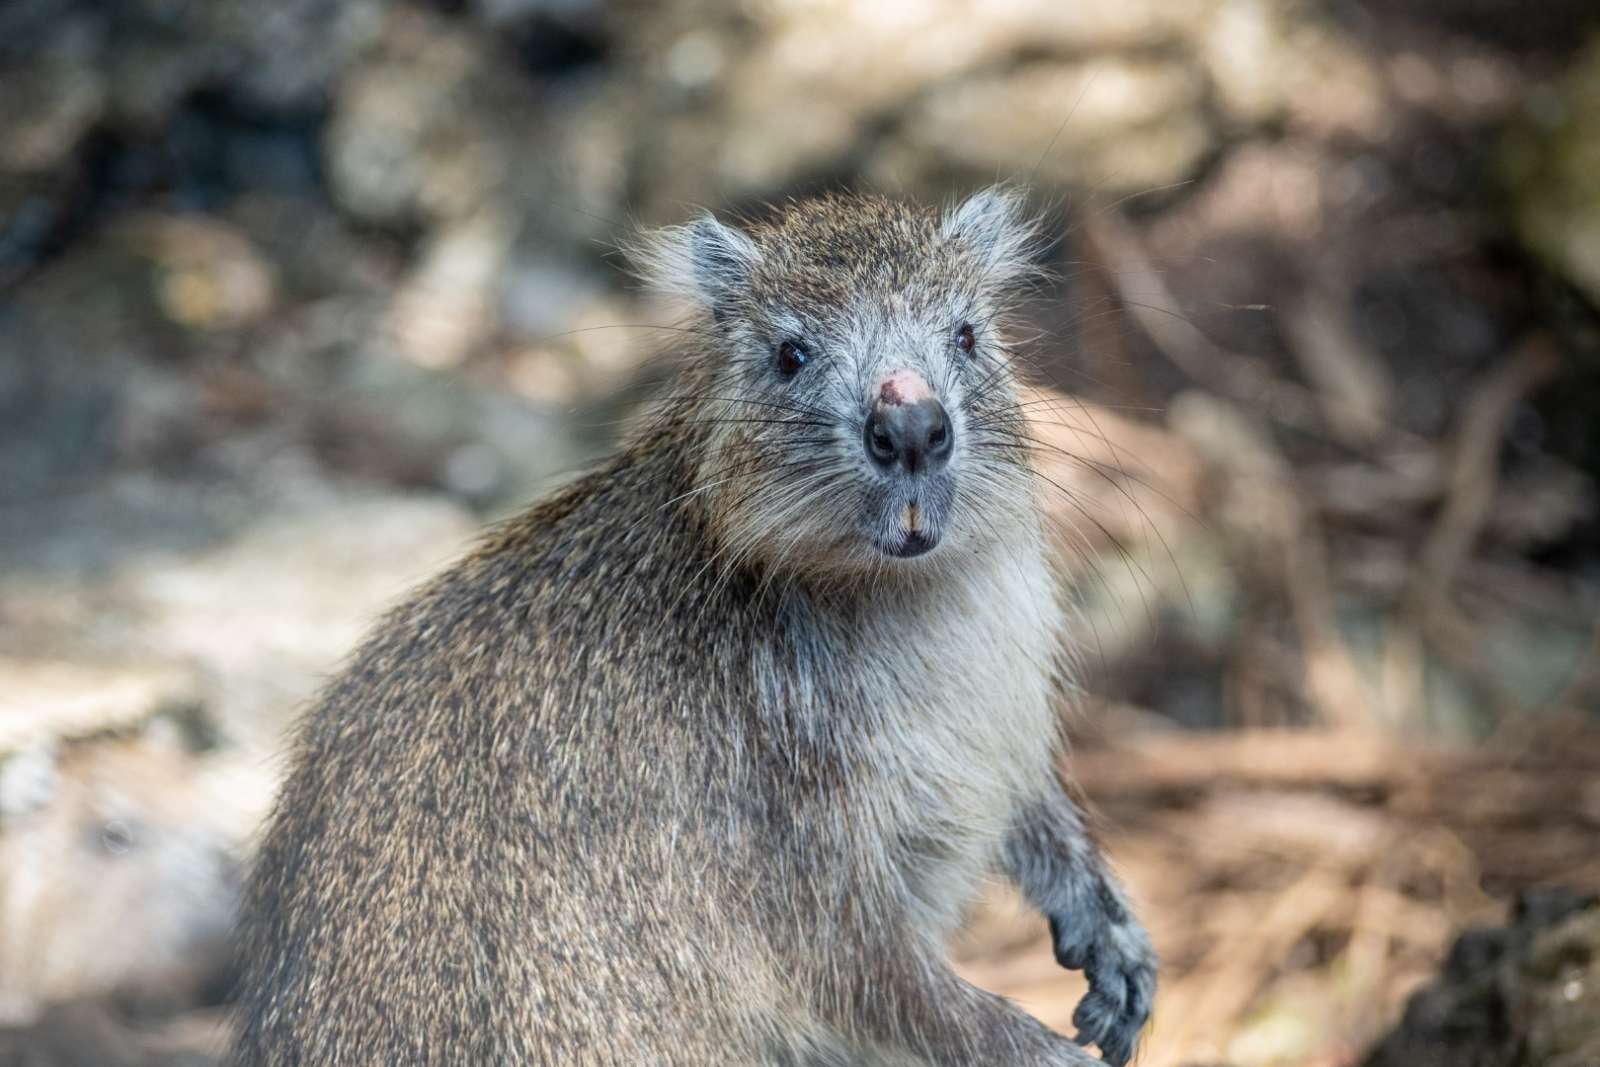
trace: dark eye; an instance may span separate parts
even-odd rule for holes
[[[809,357],[805,349],[793,341],[784,341],[777,350],[777,365],[780,372],[786,376],[794,376],[807,362]]]
[[[975,347],[975,331],[971,324],[963,323],[955,333],[955,343],[959,350],[968,354],[972,353]]]

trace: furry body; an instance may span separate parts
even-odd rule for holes
[[[308,718],[250,890],[238,1065],[512,1063],[589,1065],[1088,1064],[1088,1053],[950,972],[942,943],[986,873],[1007,871],[1052,919],[1064,964],[1088,968],[1093,987],[1078,1021],[1114,1062],[1125,1061],[1153,991],[1153,958],[1056,777],[1055,667],[1062,625],[1031,488],[1014,456],[988,480],[995,506],[979,509],[981,487],[983,427],[1015,406],[1008,393],[983,393],[984,371],[931,356],[915,365],[948,401],[965,464],[945,481],[852,476],[862,398],[897,359],[869,359],[893,330],[943,313],[925,309],[879,321],[877,344],[838,342],[834,374],[793,385],[731,355],[768,351],[776,317],[804,315],[769,299],[765,313],[717,304],[737,276],[748,294],[783,285],[779,261],[830,244],[790,215],[803,241],[787,246],[775,231],[745,247],[727,230],[683,234],[685,265],[718,325],[722,357],[690,365],[684,399],[610,464],[511,522],[385,621]],[[826,285],[893,293],[938,264],[938,235],[963,248],[948,218],[860,200],[830,237],[848,259],[903,260],[869,279],[782,265],[816,290],[798,307],[823,307]],[[944,544],[918,561],[885,561],[873,548],[911,500]],[[732,417],[703,398],[772,406],[792,395],[781,419]],[[871,333],[872,323],[834,317],[838,337]],[[794,473],[792,455],[809,447],[821,465]]]

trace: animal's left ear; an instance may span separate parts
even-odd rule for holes
[[[945,214],[941,229],[942,236],[949,242],[966,248],[975,260],[980,275],[986,284],[1002,287],[1018,284],[1036,272],[1035,258],[1040,250],[1039,223],[1028,213],[1023,196],[1013,187],[993,186],[973,194]]]

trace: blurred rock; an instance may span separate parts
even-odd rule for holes
[[[573,262],[570,257],[557,256],[538,249],[524,247],[507,263],[498,280],[497,319],[508,335],[519,340],[542,341],[565,329],[578,327],[575,320],[591,316],[573,313],[573,308],[588,308],[600,302],[608,303],[612,322],[621,323],[624,311],[612,297],[608,279]]]
[[[1197,52],[1213,82],[1218,104],[1238,123],[1286,122],[1298,130],[1376,136],[1387,117],[1387,103],[1380,74],[1367,43],[1352,39],[1335,20],[1301,0],[1221,0],[1194,35]]]
[[[1527,1062],[1555,1067],[1582,1067],[1600,1061],[1600,910],[1591,909],[1539,934],[1521,962],[1510,1001],[1512,1024],[1527,1035]]]
[[[0,676],[6,677],[6,687],[0,694],[0,754],[52,745],[58,738],[85,736],[105,731],[126,730],[167,712],[183,718],[198,704],[197,680],[186,672],[170,666],[85,662],[0,655]]]
[[[225,211],[226,221],[240,230],[269,263],[288,302],[313,302],[324,307],[353,300],[367,304],[386,296],[400,275],[405,253],[398,242],[375,238],[373,234],[357,232],[328,201],[319,197],[274,194],[270,192],[246,192],[234,198]],[[360,330],[345,339],[353,343],[366,333]]]
[[[116,596],[137,623],[132,640],[194,665],[203,673],[206,704],[227,734],[257,752],[274,751],[288,718],[355,643],[378,613],[407,589],[466,548],[477,525],[459,507],[439,498],[383,496],[351,491],[319,504],[305,501],[253,526],[237,540],[179,558],[143,557],[126,562],[118,579]]]
[[[1086,189],[1107,197],[1149,191],[1187,179],[1216,142],[1203,106],[1205,86],[1192,68],[1163,59],[1107,57],[1080,62],[1031,64],[1007,72],[948,82],[933,89],[909,109],[899,131],[869,164],[869,172],[884,185],[929,188],[950,183],[971,184],[999,178]]]
[[[1437,980],[1413,996],[1400,1024],[1365,1061],[1365,1067],[1586,1067],[1600,1061],[1600,909],[1594,896],[1548,889],[1521,899],[1509,927],[1468,931],[1456,942]]]
[[[225,85],[227,94],[243,106],[278,111],[321,106],[337,72],[371,33],[386,0],[287,0],[265,7],[238,0],[135,0],[109,5],[86,0],[21,0],[0,13],[0,81],[8,100],[27,100],[40,107],[7,109],[8,121],[34,120],[34,136],[14,143],[8,136],[0,157],[13,159],[19,154],[38,162],[70,152],[89,122],[104,112],[113,123],[146,130],[159,127],[190,92]]]
[[[410,276],[394,297],[383,324],[387,340],[414,363],[424,367],[447,368],[460,364],[496,328],[496,291],[514,236],[506,218],[491,208],[465,219],[453,221],[432,231]]]
[[[536,126],[531,94],[488,41],[419,8],[401,7],[389,12],[374,43],[342,75],[325,138],[328,175],[334,195],[343,208],[362,220],[393,226],[412,226],[466,218],[489,204],[518,195],[534,195],[537,173],[516,167]]]
[[[234,356],[278,303],[277,272],[240,230],[217,218],[153,214],[124,218],[93,239],[82,241],[27,281],[0,334],[0,462],[0,500],[58,479],[89,477],[131,457],[192,456],[204,419],[197,416],[201,383],[188,374],[197,366]]]
[[[330,384],[313,414],[315,445],[322,462],[347,473],[381,477],[392,484],[448,490],[462,500],[490,508],[524,501],[591,455],[593,444],[576,433],[569,412],[534,405],[513,392],[478,387],[460,378],[380,355],[352,363],[345,375]]]
[[[472,6],[485,21],[498,25],[520,22],[531,18],[548,17],[564,20],[590,19],[598,17],[604,5],[600,0],[472,0]]]
[[[401,7],[391,12],[376,43],[344,75],[324,138],[329,184],[340,207],[364,222],[421,231],[415,263],[386,315],[385,337],[396,352],[425,367],[452,367],[467,358],[496,332],[499,279],[515,246],[534,247],[546,254],[574,254],[579,235],[592,229],[572,207],[578,201],[560,175],[560,159],[544,149],[552,134],[540,108],[540,97],[493,38],[417,8]]]
[[[39,535],[11,524],[0,528],[0,541],[17,541],[0,560],[0,675],[8,680],[0,707],[0,761],[11,751],[29,758],[0,772],[0,803],[49,791],[60,741],[79,737],[152,730],[206,751],[189,775],[206,797],[199,817],[210,830],[242,838],[254,831],[274,789],[285,725],[382,611],[409,588],[468,548],[480,524],[459,505],[437,494],[400,496],[347,485],[336,488],[315,477],[297,486],[275,471],[273,479],[246,496],[238,485],[189,493],[147,484],[135,500],[118,505],[115,490],[40,503],[40,530],[55,531],[67,568],[20,552]],[[192,540],[185,544],[164,530],[146,534],[118,506],[163,514]]]
[[[30,1024],[48,1004],[113,995],[157,1010],[193,1004],[228,969],[228,937],[237,903],[241,839],[215,823],[191,753],[170,732],[149,727],[132,735],[72,740],[0,758],[0,891],[0,1026]]]
[[[352,54],[373,34],[385,0],[285,0],[265,8],[242,0],[132,0],[110,7],[106,29],[108,48],[103,62],[111,77],[111,98],[118,116],[147,126],[157,124],[192,89],[225,81],[229,93],[246,105],[275,110],[321,105],[335,77]]]
[[[196,217],[159,219],[131,234],[140,252],[158,267],[153,289],[156,301],[169,320],[188,329],[205,331],[239,329],[259,321],[272,309],[277,296],[273,266],[264,261],[243,235],[222,222]]]
[[[0,172],[47,172],[61,165],[104,111],[106,86],[93,62],[98,36],[88,19],[67,22],[51,39],[45,49],[30,56],[16,67],[0,68],[0,92],[7,102],[0,114]]]
[[[1203,73],[1183,58],[1185,42],[1202,29],[1216,2],[1045,5],[947,0],[907,6],[839,3],[755,4],[738,7],[664,5],[654,13],[629,4],[613,15],[622,61],[617,91],[649,103],[636,116],[632,167],[645,218],[667,218],[673,204],[735,202],[771,197],[866,163],[873,181],[918,192],[945,187],[934,180],[1032,176],[1058,129],[1063,131],[1037,177],[1081,187],[1102,181],[1121,191],[1180,180],[1215,143],[1205,109]]]
[[[72,307],[77,315],[34,320],[73,352],[73,359],[85,365],[127,355],[154,364],[194,357],[218,335],[241,330],[261,320],[276,305],[276,271],[244,234],[224,220],[201,215],[134,214],[119,220],[94,240],[82,242],[33,282],[27,292],[43,308]]]
[[[225,1013],[218,1009],[205,1009],[162,1020],[134,1017],[101,999],[50,1006],[31,1026],[0,1030],[0,1062],[10,1067],[212,1067],[221,1061],[221,1050],[225,1048],[228,1029]]]

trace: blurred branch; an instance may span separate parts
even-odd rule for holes
[[[1498,459],[1500,447],[1518,404],[1530,393],[1553,378],[1561,363],[1553,342],[1542,334],[1526,339],[1505,362],[1492,369],[1472,391],[1464,407],[1452,444],[1446,501],[1422,549],[1413,592],[1419,607],[1428,614],[1448,610],[1449,588],[1485,524],[1498,484]]]
[[[1365,726],[1375,722],[1377,709],[1337,625],[1325,535],[1315,510],[1305,505],[1291,465],[1268,432],[1236,405],[1193,391],[1175,401],[1171,416],[1175,428],[1199,449],[1213,469],[1222,473],[1220,511],[1249,550],[1242,559],[1270,562],[1269,580],[1286,594],[1301,647],[1307,696],[1326,725]]]
[[[1135,745],[1110,747],[1077,753],[1072,760],[1072,775],[1090,795],[1166,794],[1214,787],[1220,780],[1251,787],[1290,786],[1365,790],[1390,787],[1417,768],[1400,756],[1400,748],[1384,734],[1372,731],[1265,729],[1213,734],[1176,734],[1165,737],[1142,735]]]
[[[1090,251],[1102,262],[1105,274],[1127,312],[1166,357],[1198,383],[1289,426],[1307,432],[1322,432],[1315,398],[1306,388],[1279,377],[1260,359],[1224,349],[1212,342],[1188,317],[1146,253],[1137,234],[1116,213],[1104,212],[1090,215],[1081,223]]]
[[[1281,321],[1289,336],[1289,351],[1296,357],[1306,378],[1316,387],[1315,394],[1328,429],[1340,442],[1353,447],[1371,446],[1389,433],[1394,394],[1394,384],[1383,361],[1359,341],[1345,311],[1347,303],[1336,294],[1314,288],[1287,309]],[[1332,289],[1332,281],[1323,286]]]
[[[1554,377],[1561,364],[1554,343],[1541,334],[1525,339],[1505,362],[1492,369],[1470,393],[1451,444],[1445,502],[1421,550],[1408,595],[1417,622],[1436,647],[1489,700],[1502,718],[1521,713],[1521,704],[1490,667],[1483,654],[1484,639],[1476,625],[1452,605],[1451,589],[1485,526],[1499,483],[1499,451],[1516,408],[1528,394]]]

